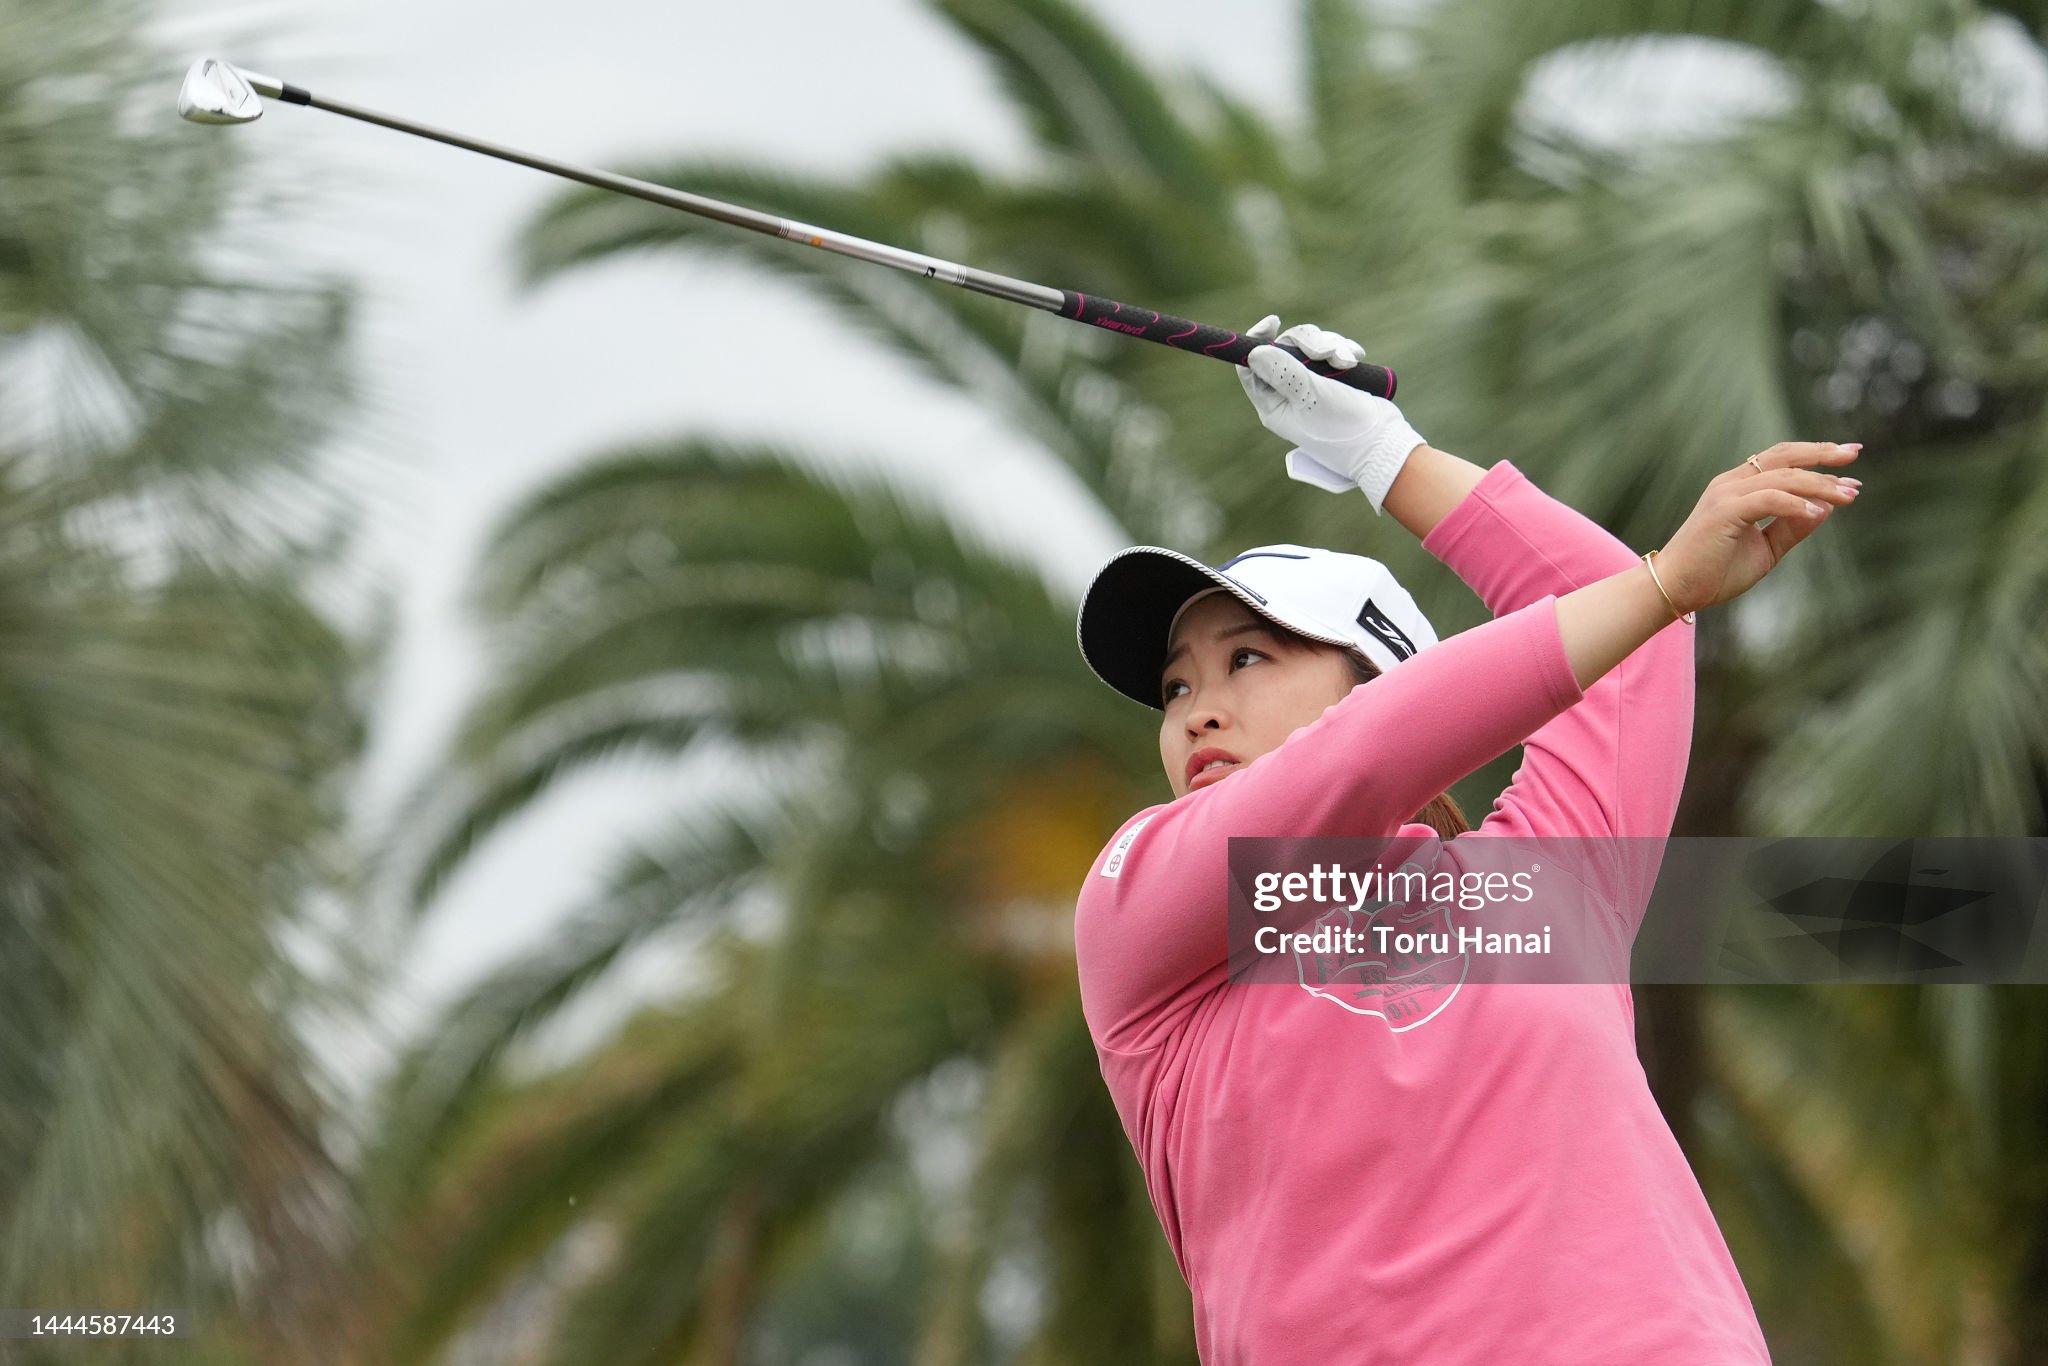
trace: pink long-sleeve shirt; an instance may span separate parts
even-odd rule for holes
[[[1500,461],[1422,542],[1481,596],[1495,619],[1423,651],[1349,694],[1270,753],[1214,784],[1134,814],[1100,854],[1079,895],[1075,931],[1082,1006],[1108,1084],[1172,1251],[1193,1295],[1198,1350],[1205,1366],[1343,1362],[1367,1366],[1730,1366],[1770,1361],[1754,1311],[1702,1191],[1652,1097],[1634,1047],[1632,998],[1626,984],[1469,983],[1425,1022],[1401,1027],[1299,985],[1226,981],[1228,836],[1438,837],[1409,818],[1454,781],[1520,743],[1525,760],[1480,827],[1456,838],[1668,835],[1686,767],[1693,717],[1693,627],[1675,621],[1585,690],[1575,681],[1556,622],[1556,597],[1640,563],[1622,543]],[[1637,897],[1600,908],[1624,954],[1642,914]]]

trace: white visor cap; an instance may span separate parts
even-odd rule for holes
[[[1416,603],[1382,562],[1366,557],[1290,543],[1252,548],[1213,568],[1177,551],[1153,546],[1132,547],[1116,554],[1098,570],[1082,600],[1076,628],[1081,652],[1092,671],[1115,690],[1155,709],[1164,709],[1159,686],[1172,626],[1181,610],[1196,596],[1220,587],[1260,615],[1311,639],[1357,650],[1384,672],[1438,640],[1434,630]]]

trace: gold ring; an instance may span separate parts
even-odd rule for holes
[[[1751,464],[1757,471],[1760,474],[1765,472],[1756,455],[1753,454],[1748,457],[1746,462]]]

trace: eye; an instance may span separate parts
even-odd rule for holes
[[[1251,660],[1265,660],[1271,658],[1267,654],[1251,647],[1239,647],[1231,652],[1229,659],[1232,672],[1243,666],[1239,662],[1249,655]],[[1185,690],[1186,684],[1178,679],[1170,679],[1163,685],[1162,692],[1163,702],[1169,704],[1180,695],[1180,690]]]

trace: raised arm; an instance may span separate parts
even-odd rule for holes
[[[1482,482],[1489,470],[1477,463],[1425,444],[1414,446],[1396,473],[1383,504],[1383,511],[1422,541]]]
[[[1539,490],[1505,460],[1490,470],[1423,442],[1395,405],[1316,377],[1279,350],[1259,349],[1243,382],[1266,427],[1301,443],[1287,458],[1290,476],[1335,492],[1357,486],[1470,585],[1497,617],[1546,594],[1563,597],[1609,577],[1634,573],[1636,590],[1611,604],[1646,620],[1626,624],[1622,637],[1646,624],[1652,642],[1588,689],[1586,699],[1527,738],[1525,762],[1480,828],[1492,834],[1590,836],[1669,833],[1690,749],[1693,700],[1691,627],[1677,623],[1633,551],[1588,518]],[[1364,354],[1347,338],[1304,323],[1284,335],[1308,354],[1342,367]],[[1278,321],[1268,318],[1259,327],[1273,332]]]
[[[1322,378],[1276,347],[1260,347],[1240,379],[1267,429],[1298,443],[1285,462],[1290,477],[1336,492],[1362,490],[1377,513],[1390,514],[1473,588],[1496,616],[1549,593],[1560,596],[1631,570],[1640,582],[1632,601],[1646,601],[1655,579],[1633,551],[1589,518],[1539,490],[1505,460],[1489,470],[1424,442],[1395,404]],[[1690,632],[1675,622],[1590,693],[1585,704],[1531,739],[1532,762],[1519,773],[1506,801],[1524,815],[1514,832],[1595,835],[1666,833],[1675,810],[1690,741],[1693,678]],[[1762,464],[1746,464],[1715,480],[1708,493],[1734,480],[1746,483],[1745,496],[1778,498],[1766,515],[1794,518],[1768,532],[1723,516],[1714,537],[1742,541],[1752,583],[1792,544],[1816,527],[1827,505],[1855,497],[1832,476],[1788,469],[1797,457],[1837,463],[1852,459],[1858,447],[1785,442],[1755,458],[1779,467],[1778,486],[1768,488]],[[1364,360],[1363,347],[1341,335],[1307,323],[1281,331],[1271,315],[1246,334],[1285,340],[1312,357],[1341,368]],[[1719,587],[1681,583],[1680,598],[1719,601]],[[1558,801],[1529,789],[1555,774]],[[1629,764],[1619,762],[1625,720],[1629,734]],[[1687,526],[1699,523],[1705,499]]]
[[[1536,836],[1661,836],[1669,833],[1688,763],[1694,708],[1694,627],[1671,619],[1666,607],[1663,623],[1642,647],[1588,689],[1582,701],[1527,738],[1523,763],[1480,826],[1481,833]],[[1539,489],[1506,460],[1483,476],[1422,540],[1424,548],[1459,575],[1495,614],[1511,611],[1540,594],[1564,594],[1612,575],[1632,572],[1648,580],[1648,571],[1623,543],[1585,516]]]
[[[1314,375],[1275,347],[1255,350],[1245,387],[1267,428],[1299,444],[1286,458],[1289,476],[1334,491],[1365,491],[1375,511],[1390,514],[1475,590],[1497,616],[1547,593],[1565,598],[1598,581],[1632,574],[1638,591],[1615,601],[1649,603],[1654,580],[1634,552],[1590,519],[1538,489],[1505,460],[1489,470],[1425,443],[1393,404]],[[1693,647],[1691,626],[1666,618],[1647,644],[1587,691],[1585,700],[1527,739],[1525,762],[1480,828],[1484,833],[1583,836],[1662,836],[1675,815],[1689,752],[1693,715]],[[1688,606],[1722,600],[1746,588],[1855,490],[1831,476],[1791,468],[1797,461],[1844,463],[1859,449],[1822,443],[1784,443],[1748,462],[1720,476],[1659,560],[1669,576],[1688,555],[1673,557],[1678,549],[1741,548],[1743,582],[1733,590],[1689,570],[1663,586]],[[1363,359],[1364,351],[1349,339],[1306,323],[1279,335],[1316,358],[1341,367]],[[1726,515],[1737,497],[1781,521],[1765,532],[1750,520]],[[1277,334],[1277,319],[1259,325]]]
[[[1670,834],[1688,764],[1694,713],[1694,626],[1669,619],[1668,608],[1655,636],[1585,691],[1584,698],[1526,739],[1522,762],[1475,832],[1479,836],[1591,837],[1567,854],[1591,885],[1607,889],[1607,901],[1632,936],[1640,921],[1662,860],[1661,837]],[[1495,613],[1510,611],[1535,592],[1569,592],[1572,586],[1616,573],[1648,574],[1631,550],[1589,518],[1539,490],[1508,461],[1497,464],[1423,537],[1424,548],[1455,571]]]

